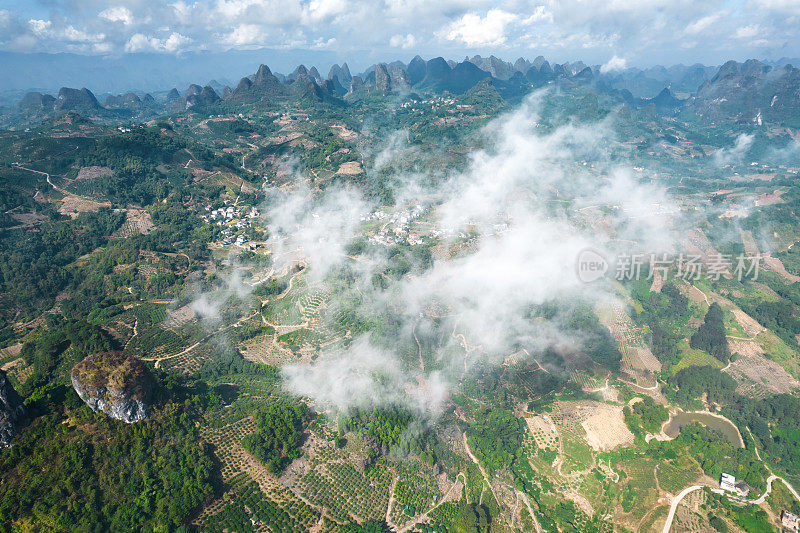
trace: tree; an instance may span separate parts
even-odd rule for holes
[[[271,402],[255,415],[257,429],[255,433],[245,436],[242,442],[244,448],[266,464],[268,470],[277,475],[296,458],[300,457],[304,429],[310,413],[306,405],[302,403],[293,403],[280,398]]]
[[[721,361],[727,363],[730,358],[730,353],[724,323],[724,316],[722,308],[715,302],[710,306],[703,323],[698,329],[696,333],[691,337],[690,344],[692,348],[703,350],[710,354]]]

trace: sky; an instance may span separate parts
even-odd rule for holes
[[[264,49],[325,51],[365,62],[399,58],[443,56],[450,58],[493,54],[505,59],[542,56],[562,61],[581,60],[589,64],[608,64],[610,68],[696,62],[719,64],[728,59],[799,57],[800,49],[800,0],[590,0],[160,0],[0,0],[0,50],[18,52],[69,52],[88,55],[116,55],[151,53],[178,55],[190,52]]]

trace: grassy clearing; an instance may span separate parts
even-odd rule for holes
[[[675,495],[688,486],[702,475],[702,471],[696,461],[688,457],[682,456],[672,460],[663,462],[658,465],[657,476],[660,488]]]
[[[592,449],[586,442],[583,436],[569,431],[562,431],[562,443],[564,459],[564,468],[565,472],[569,472],[582,471],[588,469],[593,464]]]
[[[692,349],[689,345],[688,341],[682,340],[678,346],[682,355],[681,360],[671,368],[673,374],[681,370],[690,366],[710,366],[718,368],[723,368],[724,366],[721,361],[712,356],[705,351]]]

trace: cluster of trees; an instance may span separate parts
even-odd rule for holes
[[[741,303],[742,310],[754,317],[759,323],[775,332],[787,344],[796,348],[800,347],[797,340],[797,335],[800,334],[800,320],[795,315],[795,307],[794,303],[785,299],[775,301],[760,301],[756,304],[751,301],[745,301]]]
[[[76,159],[76,166],[106,166],[112,169],[112,174],[77,184],[84,193],[100,193],[110,200],[121,204],[134,203],[141,205],[149,205],[165,199],[175,187],[185,186],[191,182],[192,173],[182,168],[167,169],[163,165],[173,164],[178,154],[186,149],[207,170],[215,166],[239,170],[231,155],[218,156],[212,151],[202,146],[191,143],[177,136],[161,134],[160,128],[141,128],[128,133],[111,135],[97,139],[92,147],[84,150]]]
[[[150,420],[129,425],[91,412],[70,388],[59,386],[62,402],[50,407],[49,413],[35,419],[31,426],[16,439],[12,447],[0,450],[0,522],[5,530],[13,524],[24,524],[33,530],[82,531],[176,531],[197,508],[212,495],[212,462],[209,450],[204,446],[195,422],[198,407],[190,400],[167,403],[152,413]],[[74,420],[71,424],[64,424],[64,407]]]
[[[336,170],[340,164],[349,161],[355,161],[359,158],[357,152],[351,148],[329,128],[325,127],[321,127],[309,132],[309,137],[319,145],[315,147],[303,150],[302,155],[303,161],[306,166],[310,168],[315,168],[326,167]]]
[[[254,415],[257,426],[256,433],[245,436],[242,442],[243,447],[264,463],[269,471],[277,475],[296,458],[300,457],[304,431],[310,416],[310,412],[305,404],[298,402],[292,402],[282,398],[278,398],[269,402]]]
[[[592,306],[585,304],[580,304],[567,311],[566,326],[579,334],[583,340],[587,355],[594,361],[613,371],[619,371],[622,356],[616,342],[607,328],[601,324]]]
[[[74,364],[92,353],[108,351],[115,347],[111,337],[99,327],[84,320],[72,320],[52,325],[50,329],[41,331],[29,337],[23,345],[21,355],[29,365],[33,365],[33,372],[20,391],[25,396],[38,387],[45,386],[52,381],[62,384],[69,384],[68,374]]]
[[[690,340],[690,347],[697,349],[704,350],[726,364],[730,358],[730,351],[726,335],[723,310],[717,302],[711,304],[705,316],[704,322]]]
[[[624,413],[626,422],[634,433],[641,433],[642,430],[647,433],[659,433],[663,423],[667,421],[669,417],[669,412],[666,407],[657,403],[650,396],[644,396],[641,400],[637,402],[631,407],[624,407]]]
[[[163,163],[171,163],[178,152],[185,148],[185,142],[174,136],[161,135],[159,128],[141,128],[129,133],[111,135],[97,139],[93,148],[83,153],[76,161],[78,167],[93,166],[104,166],[112,168],[112,175],[97,177],[82,185],[82,192],[98,192],[114,202],[122,204],[132,203],[147,205],[166,198],[171,188],[171,182],[187,182],[191,175],[187,172],[176,171],[169,179],[157,167]]]
[[[266,376],[277,383],[279,370],[274,367],[246,360],[236,348],[226,344],[225,339],[215,339],[219,342],[214,343],[214,338],[210,341],[215,344],[216,350],[212,359],[204,363],[198,373],[200,378],[207,381],[212,381],[221,377],[236,374],[254,374],[262,376]]]
[[[686,404],[706,394],[709,403],[728,404],[735,398],[736,382],[732,377],[716,368],[708,366],[691,366],[681,370],[668,379],[671,386],[670,392],[674,400],[682,404]]]
[[[673,283],[668,282],[663,285],[660,293],[650,293],[649,282],[633,286],[633,292],[642,305],[642,310],[632,316],[640,323],[647,325],[650,331],[650,343],[654,354],[666,367],[678,362],[680,355],[678,347],[681,338],[675,331],[676,327],[689,316],[688,300]]]
[[[486,467],[490,473],[511,467],[521,446],[525,430],[525,423],[514,416],[512,412],[502,409],[494,409],[478,410],[473,422],[469,425],[466,432],[468,443],[476,456]]]
[[[353,411],[348,418],[340,423],[340,427],[345,431],[351,431],[370,439],[381,448],[383,453],[388,453],[392,446],[398,444],[407,427],[414,417],[409,411],[402,407],[396,406],[389,407],[366,410],[358,409]]]
[[[760,488],[765,488],[765,483],[768,473],[764,465],[750,449],[736,447],[725,437],[713,429],[701,425],[696,422],[683,427],[679,436],[676,440],[676,445],[686,445],[690,454],[698,461],[705,472],[713,478],[719,478],[722,472],[730,473],[738,479],[743,480],[753,487]]]
[[[724,412],[738,423],[740,427],[748,426],[758,441],[763,452],[771,458],[771,462],[787,472],[795,473],[800,472],[800,399],[790,394],[782,394],[759,399],[740,397]]]
[[[107,241],[107,237],[125,221],[125,215],[105,208],[96,213],[83,213],[74,220],[48,221],[40,225],[37,231],[16,230],[0,232],[0,289],[0,311],[8,318],[14,317],[20,310],[25,317],[52,305],[56,296],[71,282],[77,273],[65,268],[79,257],[90,252]]]

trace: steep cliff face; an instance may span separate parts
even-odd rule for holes
[[[72,386],[84,402],[95,412],[100,411],[113,418],[129,423],[146,419],[148,415],[150,400],[155,384],[153,376],[144,364],[133,356],[120,352],[104,352],[91,355],[75,365],[71,373]]]
[[[0,370],[0,446],[5,447],[11,445],[13,438],[18,432],[19,428],[27,422],[27,417],[20,397],[11,384],[4,371]]]

